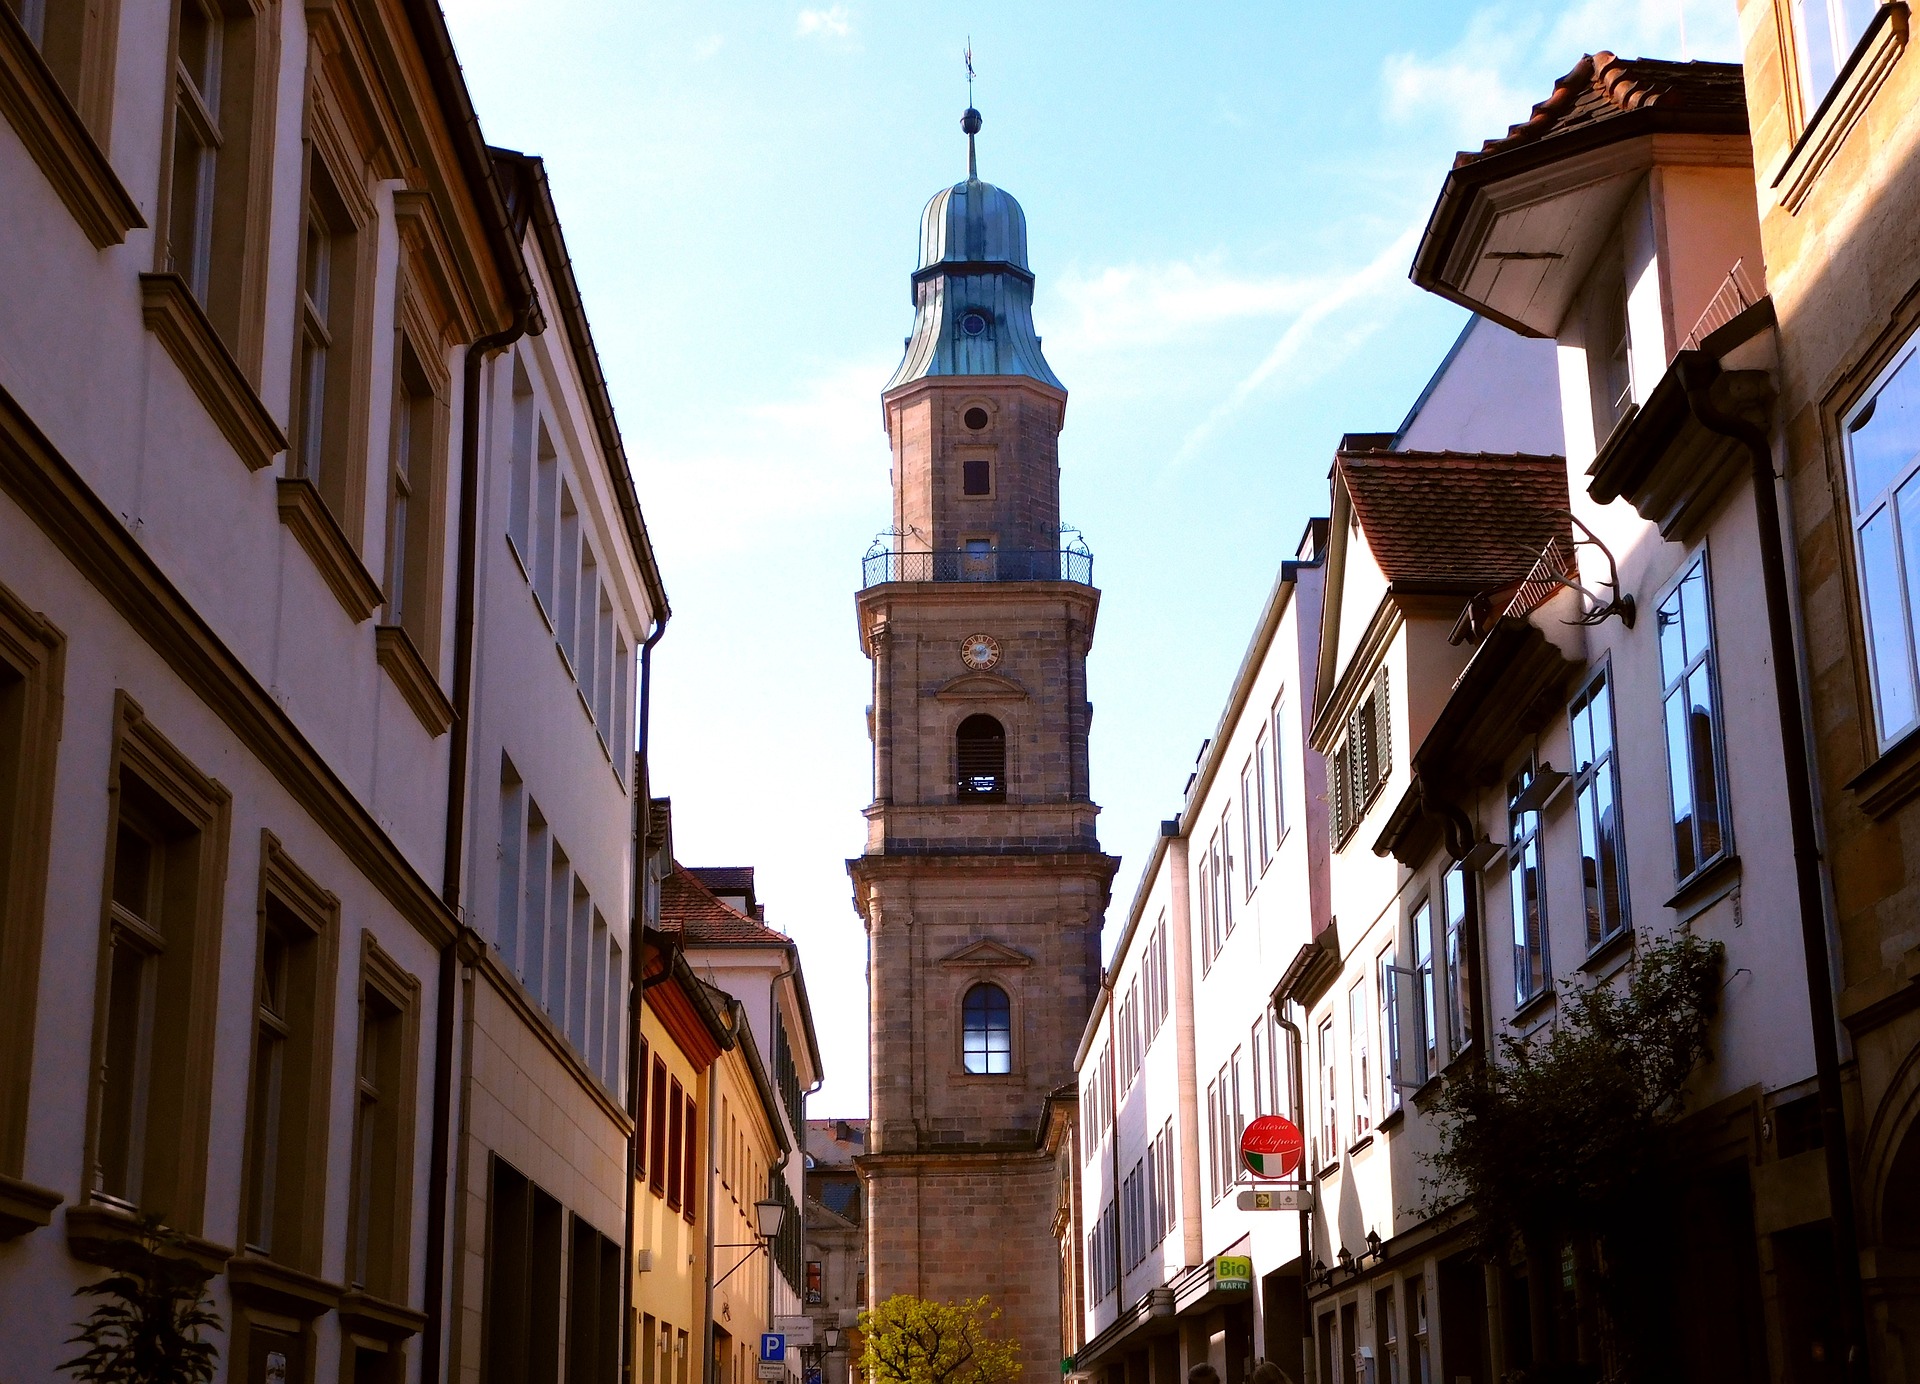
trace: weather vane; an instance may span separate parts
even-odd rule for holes
[[[972,104],[973,96],[974,66],[969,35],[963,54],[969,89],[968,106],[962,117],[962,127],[968,138],[968,180],[977,180],[977,167],[974,138],[982,123],[981,117]]]
[[[975,75],[969,35],[963,52],[963,56],[969,89],[968,104],[970,108],[973,104],[973,84]]]

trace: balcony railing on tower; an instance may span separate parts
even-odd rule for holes
[[[1079,538],[1054,550],[1008,550],[971,542],[963,548],[936,551],[895,549],[885,546],[894,535],[882,535],[863,557],[862,589],[889,582],[1062,581],[1092,586],[1092,554]]]

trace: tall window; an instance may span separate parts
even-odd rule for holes
[[[481,1359],[482,1384],[516,1384],[531,1380],[557,1381],[559,1365],[564,1214],[558,1201],[495,1154],[492,1168],[485,1298],[487,1348]]]
[[[1338,1128],[1336,1062],[1334,1050],[1333,1020],[1329,1017],[1320,1023],[1317,1033],[1319,1103],[1321,1115],[1317,1164],[1326,1167],[1336,1160],[1338,1153]]]
[[[1402,1365],[1398,1351],[1398,1336],[1393,1299],[1393,1289],[1390,1285],[1376,1289],[1374,1317],[1376,1351],[1379,1359],[1377,1384],[1403,1384]]]
[[[1257,860],[1263,869],[1266,862],[1265,795],[1257,766],[1261,761],[1257,758],[1249,758],[1241,772],[1241,822],[1242,858],[1245,876],[1244,893],[1250,898],[1258,881],[1260,871],[1254,866]]]
[[[1349,1025],[1350,1089],[1352,1100],[1351,1141],[1357,1141],[1371,1130],[1373,1117],[1372,1100],[1373,1069],[1369,1035],[1371,1016],[1366,983],[1363,978],[1350,988],[1348,1009]]]
[[[220,123],[224,18],[207,0],[181,0],[179,7],[173,124],[172,169],[167,243],[168,267],[183,277],[202,304],[207,300],[211,265],[216,162],[223,139]]]
[[[1452,1055],[1456,1056],[1468,1049],[1472,1042],[1473,982],[1468,954],[1468,881],[1465,866],[1456,863],[1443,875],[1443,900],[1445,912],[1445,952],[1448,1022]]]
[[[1199,936],[1203,974],[1209,970],[1217,950],[1216,936],[1213,918],[1211,853],[1202,848],[1195,874],[1195,893],[1197,929]]]
[[[1271,741],[1271,810],[1268,817],[1271,850],[1277,851],[1286,831],[1285,786],[1286,705],[1284,696],[1275,702],[1271,715],[1272,736]]]
[[[1381,1074],[1382,1114],[1390,1114],[1400,1107],[1400,1077],[1405,1063],[1407,1037],[1402,1031],[1401,1017],[1402,1003],[1400,981],[1405,972],[1398,966],[1395,946],[1391,943],[1378,954],[1376,966],[1382,1051],[1380,1060]]]
[[[1620,240],[1614,239],[1596,257],[1588,291],[1585,327],[1596,446],[1604,444],[1633,401],[1631,346],[1623,249]]]
[[[1270,771],[1268,755],[1269,751],[1267,734],[1264,729],[1256,737],[1251,789],[1259,805],[1260,826],[1259,831],[1258,856],[1263,874],[1273,855],[1272,805],[1269,800]],[[1250,850],[1248,859],[1254,859]]]
[[[1916,623],[1920,614],[1920,459],[1920,349],[1910,340],[1844,422],[1859,585],[1866,619],[1879,747],[1889,746],[1920,722],[1920,697],[1916,693]]]
[[[535,431],[537,423],[537,405],[524,359],[516,351],[512,366],[512,428],[509,457],[509,496],[507,533],[524,569],[530,566],[532,560],[531,531],[533,500]]]
[[[96,1191],[132,1206],[141,1202],[156,1031],[158,974],[167,946],[164,916],[168,859],[164,830],[125,789],[114,849],[106,1040],[101,1067]]]
[[[648,1184],[651,1191],[663,1198],[667,1195],[669,1155],[669,1108],[678,1109],[680,1088],[677,1079],[671,1080],[664,1058],[656,1057],[653,1062],[649,1090],[648,1123]]]
[[[669,1210],[678,1211],[682,1205],[683,1165],[681,1154],[684,1135],[685,1098],[679,1080],[674,1078],[669,1081],[665,1115],[666,1141],[662,1152],[665,1165],[665,1197]]]
[[[435,501],[439,487],[438,398],[412,343],[402,339],[396,371],[395,410],[389,465],[386,578],[388,623],[401,626],[430,664],[434,661],[433,626],[438,607]]]
[[[1794,0],[1806,105],[1810,111],[1819,105],[1843,69],[1874,16],[1878,0]]]
[[[1509,863],[1512,898],[1514,976],[1516,1004],[1523,1004],[1546,990],[1550,977],[1544,893],[1541,877],[1538,811],[1522,810],[1517,801],[1537,775],[1530,761],[1511,777],[1508,784],[1509,812]]]
[[[1220,1129],[1221,1119],[1220,1111],[1222,1096],[1219,1079],[1215,1078],[1208,1083],[1208,1136],[1210,1153],[1209,1166],[1210,1200],[1217,1202],[1222,1193]]]
[[[301,248],[296,365],[290,412],[293,471],[314,484],[344,528],[352,533],[358,512],[355,461],[351,439],[358,232],[337,184],[317,149],[308,154],[306,206]]]
[[[963,1004],[963,1064],[967,1072],[977,1074],[1008,1074],[1011,1070],[1011,1037],[1010,1004],[1006,992],[993,983],[979,983],[967,991]]]
[[[620,1364],[621,1268],[623,1257],[620,1246],[576,1215],[571,1216],[566,1344],[566,1384],[593,1384],[618,1377]],[[530,1380],[542,1377],[538,1367],[525,1376]]]
[[[1627,927],[1627,896],[1624,886],[1624,850],[1621,842],[1609,672],[1603,669],[1572,705],[1570,715],[1581,848],[1587,947],[1589,952],[1620,933]]]
[[[1415,1067],[1414,1078],[1423,1083],[1438,1070],[1435,977],[1433,951],[1433,932],[1431,900],[1422,900],[1412,915],[1413,979],[1415,990],[1413,1012],[1415,1032],[1409,1035]]]
[[[1234,911],[1235,896],[1234,889],[1235,862],[1232,854],[1233,839],[1231,806],[1223,810],[1217,837],[1220,861],[1218,911],[1221,924],[1222,941],[1231,934],[1235,926]]]
[[[1703,552],[1690,563],[1658,609],[1676,876],[1683,881],[1719,859],[1729,848],[1724,789],[1724,765],[1712,643],[1707,558]]]
[[[1408,1280],[1408,1313],[1410,1334],[1412,1338],[1412,1354],[1409,1384],[1432,1384],[1432,1366],[1430,1346],[1426,1279],[1423,1274]]]
[[[963,719],[956,731],[957,792],[962,801],[1002,802],[1006,795],[1006,737],[1000,722],[987,714],[975,714]]]
[[[402,1112],[412,1067],[409,1031],[409,993],[401,991],[402,978],[390,962],[374,966],[372,957],[361,987],[360,1028],[353,1135],[352,1200],[349,1232],[348,1269],[350,1282],[373,1296],[399,1301],[405,1293],[404,1259],[408,1228],[405,1135]]]

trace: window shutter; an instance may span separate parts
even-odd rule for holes
[[[1348,761],[1349,745],[1344,745],[1333,754],[1332,771],[1330,775],[1330,820],[1332,843],[1336,850],[1346,835],[1346,807],[1349,791],[1347,759]]]
[[[1391,770],[1391,739],[1388,690],[1388,675],[1386,669],[1381,668],[1372,700],[1372,736],[1374,755],[1372,782],[1376,785],[1385,781]]]

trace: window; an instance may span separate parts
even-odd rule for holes
[[[1268,815],[1271,850],[1276,852],[1286,832],[1284,753],[1286,716],[1286,705],[1283,697],[1275,702],[1271,716],[1272,727],[1271,752],[1271,810]]]
[[[1624,887],[1624,854],[1618,817],[1618,788],[1615,758],[1609,671],[1603,670],[1573,703],[1570,714],[1573,746],[1574,780],[1580,832],[1587,949],[1591,951],[1622,932],[1627,926],[1627,893]]]
[[[1609,241],[1596,258],[1587,294],[1586,321],[1586,347],[1596,446],[1603,445],[1634,400],[1631,354],[1631,341],[1622,243],[1617,238]]]
[[[104,928],[105,986],[97,1002],[91,1166],[86,1184],[96,1196],[125,1207],[159,1211],[178,1229],[198,1234],[205,1187],[215,997],[229,802],[225,789],[205,778],[153,729],[135,705],[121,693],[115,711],[120,730],[108,833],[109,852]]]
[[[1251,897],[1259,877],[1253,863],[1258,860],[1263,870],[1269,855],[1266,848],[1265,795],[1261,774],[1255,765],[1263,765],[1263,758],[1249,758],[1241,773],[1242,856],[1245,876],[1244,888],[1246,897]]]
[[[685,1097],[678,1078],[672,1078],[669,1083],[664,1112],[665,1141],[661,1151],[661,1160],[665,1165],[665,1195],[669,1210],[679,1211],[682,1201],[683,1160],[681,1155],[684,1136]]]
[[[1252,1114],[1256,1117],[1278,1112],[1267,1109],[1267,1059],[1265,1026],[1263,1020],[1257,1018],[1251,1026],[1249,1038],[1250,1072]]]
[[[1408,1036],[1402,1032],[1401,1017],[1403,1002],[1400,990],[1400,978],[1407,973],[1397,966],[1396,947],[1390,943],[1378,956],[1376,966],[1382,1043],[1381,1066],[1382,1116],[1399,1110],[1401,1077],[1408,1057]]]
[[[1379,1361],[1377,1384],[1403,1384],[1398,1348],[1398,1337],[1391,1285],[1376,1290],[1374,1310],[1375,1346]]]
[[[1202,958],[1203,974],[1209,970],[1217,949],[1214,932],[1211,882],[1212,876],[1208,852],[1202,849],[1195,875],[1196,920]]]
[[[571,670],[578,668],[578,602],[580,591],[580,575],[581,521],[571,486],[563,480],[560,486],[560,521],[559,544],[555,557],[558,583],[556,607],[553,613],[557,640]]]
[[[377,1298],[403,1302],[406,1292],[406,1258],[410,1218],[411,1116],[418,982],[399,968],[365,933],[362,967],[347,1272],[352,1285]]]
[[[995,984],[981,983],[973,986],[966,994],[963,1004],[963,1063],[966,1071],[975,1074],[1008,1074],[1011,1070],[1011,1038],[1010,1005],[1007,993]]]
[[[1170,1117],[1164,1124],[1157,1141],[1159,1151],[1157,1160],[1159,1217],[1157,1224],[1156,1241],[1163,1240],[1171,1231],[1175,1223],[1176,1193],[1176,1171],[1171,1121]]]
[[[533,531],[533,584],[536,597],[551,622],[555,604],[554,574],[561,481],[559,456],[543,418],[536,425],[536,456]]]
[[[530,527],[533,508],[534,454],[537,407],[524,359],[515,351],[512,368],[512,416],[509,458],[508,536],[523,568],[530,571],[532,556]]]
[[[1426,1282],[1423,1275],[1408,1280],[1408,1299],[1409,1333],[1412,1337],[1411,1384],[1433,1384],[1432,1378]]]
[[[1348,1012],[1349,1022],[1350,1088],[1352,1099],[1352,1115],[1350,1139],[1356,1141],[1368,1134],[1372,1125],[1372,1071],[1369,1033],[1371,1018],[1365,979],[1350,987]]]
[[[697,1176],[698,1106],[690,1091],[684,1094],[684,1117],[680,1150],[682,1201],[681,1209],[685,1220],[692,1224],[696,1219],[700,1196]]]
[[[571,1216],[571,1251],[567,1291],[566,1384],[593,1384],[618,1377],[620,1364],[622,1287],[620,1277],[622,1257],[620,1246],[576,1215]],[[541,1371],[536,1367],[525,1377],[539,1379]]]
[[[1438,1070],[1438,1060],[1431,900],[1422,900],[1412,915],[1413,968],[1415,1032],[1409,1035],[1417,1068],[1413,1075],[1422,1084]]]
[[[669,1116],[669,1101],[677,1112],[679,1105],[679,1085],[677,1080],[670,1081],[667,1067],[663,1058],[656,1057],[653,1062],[650,1090],[648,1157],[647,1164],[650,1190],[665,1198],[668,1184]]]
[[[1685,881],[1727,853],[1729,845],[1724,792],[1724,766],[1712,644],[1710,602],[1706,558],[1703,552],[1690,563],[1657,610],[1661,654],[1676,877]]]
[[[1163,909],[1149,944],[1149,957],[1152,963],[1150,990],[1152,1017],[1149,1024],[1149,1040],[1159,1032],[1170,1010],[1169,986],[1170,982],[1167,924],[1167,915]]]
[[[1469,883],[1464,865],[1455,863],[1443,876],[1443,900],[1445,912],[1445,954],[1448,1019],[1452,1054],[1457,1056],[1469,1048],[1472,1040],[1473,983],[1468,955],[1468,895]]]
[[[1916,693],[1916,612],[1920,610],[1920,552],[1909,551],[1920,546],[1920,390],[1920,351],[1911,340],[1882,374],[1864,400],[1846,416],[1844,428],[1860,593],[1864,607],[1879,747],[1886,748],[1920,721],[1920,697]]]
[[[1323,1167],[1331,1165],[1337,1158],[1338,1148],[1337,1088],[1332,1019],[1328,1017],[1320,1023],[1317,1033],[1319,1080],[1319,1100],[1321,1116],[1316,1164]]]
[[[402,338],[396,370],[394,419],[390,450],[386,565],[387,623],[402,627],[430,666],[436,661],[437,645],[435,635],[439,610],[439,517],[441,429],[441,401],[410,341]]]
[[[1001,802],[1006,798],[1006,738],[1000,722],[987,714],[975,714],[963,719],[956,731],[956,783],[958,796],[964,801]]]
[[[255,1033],[245,1178],[245,1244],[250,1249],[311,1273],[318,1269],[324,1198],[317,1181],[325,1165],[319,1151],[328,1121],[334,955],[337,938],[338,902],[294,865],[269,833],[264,839],[255,986]]]
[[[493,1160],[486,1269],[485,1324],[487,1347],[480,1364],[482,1384],[518,1384],[526,1380],[557,1381],[560,1343],[563,1213],[559,1202],[495,1154]]]
[[[1248,775],[1243,774],[1243,796],[1250,791],[1254,795],[1246,800],[1258,802],[1259,830],[1258,856],[1263,874],[1272,859],[1274,842],[1271,805],[1269,799],[1269,783],[1270,779],[1267,735],[1263,729],[1257,736],[1252,768],[1251,784],[1244,782]],[[1253,853],[1249,849],[1248,860],[1253,860]]]
[[[805,1300],[808,1305],[820,1305],[824,1302],[823,1281],[823,1261],[813,1260],[805,1262]]]
[[[297,315],[298,333],[291,407],[290,470],[313,484],[346,534],[357,534],[360,509],[357,452],[350,435],[354,430],[355,350],[359,242],[358,228],[332,174],[316,148],[309,148]]]
[[[1371,691],[1349,715],[1344,739],[1335,751],[1329,770],[1332,841],[1336,850],[1341,848],[1366,814],[1373,798],[1391,773],[1391,738],[1387,672],[1383,667],[1378,674]]]
[[[1121,1223],[1123,1262],[1130,1270],[1144,1259],[1147,1250],[1145,1184],[1143,1164],[1138,1160],[1122,1182]]]
[[[64,637],[0,584],[0,1010],[9,1020],[0,1026],[0,1175],[23,1175],[46,902],[56,762],[63,711]]]
[[[970,496],[987,496],[991,494],[990,473],[990,460],[984,457],[969,457],[962,460],[963,484],[963,494]]]
[[[1510,844],[1508,854],[1512,900],[1515,1003],[1523,1005],[1545,991],[1550,979],[1544,892],[1541,878],[1538,812],[1519,809],[1517,801],[1537,775],[1530,761],[1511,777],[1508,784]]]
[[[1208,1098],[1209,1180],[1210,1199],[1215,1202],[1219,1200],[1222,1192],[1220,1124],[1221,1120],[1220,1110],[1222,1095],[1217,1077],[1208,1083]]]
[[[1234,876],[1235,864],[1232,853],[1233,838],[1231,806],[1223,810],[1217,837],[1220,864],[1217,914],[1221,922],[1221,941],[1232,934],[1235,924],[1233,911],[1234,903]]]
[[[1809,111],[1818,107],[1846,65],[1873,18],[1878,0],[1794,0],[1805,102]]]

